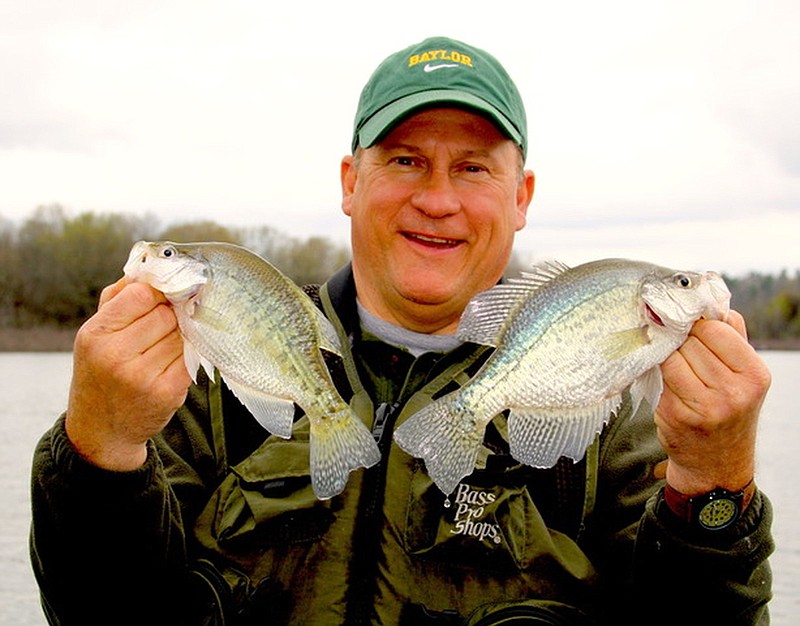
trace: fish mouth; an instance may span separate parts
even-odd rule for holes
[[[445,250],[454,249],[465,243],[464,239],[453,238],[410,231],[402,231],[400,234],[408,241],[427,248],[439,250]]]
[[[148,253],[146,243],[141,241],[134,244],[127,260],[123,268],[123,273],[130,278],[135,274],[141,263],[145,261]]]
[[[731,294],[721,275],[716,272],[706,272],[704,275],[711,301],[704,311],[703,316],[706,319],[726,321],[730,310],[730,304]]]
[[[663,327],[666,325],[662,319],[656,312],[649,304],[645,302],[645,312],[647,317],[653,322],[657,325]]]

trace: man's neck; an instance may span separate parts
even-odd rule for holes
[[[358,313],[362,327],[369,333],[387,343],[406,349],[416,357],[426,352],[448,352],[462,343],[453,333],[443,334],[421,333],[385,320],[373,314],[357,300]]]

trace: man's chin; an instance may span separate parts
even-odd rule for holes
[[[457,294],[453,288],[452,282],[449,284],[441,284],[444,281],[424,280],[412,285],[407,285],[403,292],[404,297],[410,302],[418,305],[435,307],[446,304],[451,301]]]

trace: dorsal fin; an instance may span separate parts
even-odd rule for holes
[[[490,346],[497,346],[506,329],[508,320],[519,305],[525,301],[534,292],[560,274],[570,268],[558,261],[549,261],[534,266],[531,272],[523,272],[519,278],[513,278],[486,291],[476,294],[468,304],[462,316],[457,332],[458,337],[463,340]]]
[[[509,284],[522,284],[527,285],[535,289],[570,269],[568,266],[557,260],[547,260],[535,264],[532,268],[530,272],[523,271],[520,278],[509,278]]]

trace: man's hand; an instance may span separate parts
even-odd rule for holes
[[[137,283],[128,284],[123,279],[103,290],[97,313],[86,322],[78,332],[75,340],[73,374],[66,418],[66,429],[69,438],[80,454],[90,462],[106,469],[122,471],[139,468],[146,460],[146,442],[161,431],[184,401],[191,380],[183,362],[183,344],[174,313],[162,295],[145,284]]]
[[[718,487],[735,490],[744,488],[754,476],[757,423],[761,406],[771,383],[771,375],[766,365],[747,341],[745,322],[740,314],[732,310],[727,322],[701,320],[696,323],[684,345],[663,363],[664,391],[654,416],[660,440],[669,457],[665,478],[673,488],[688,495],[703,493]]]

